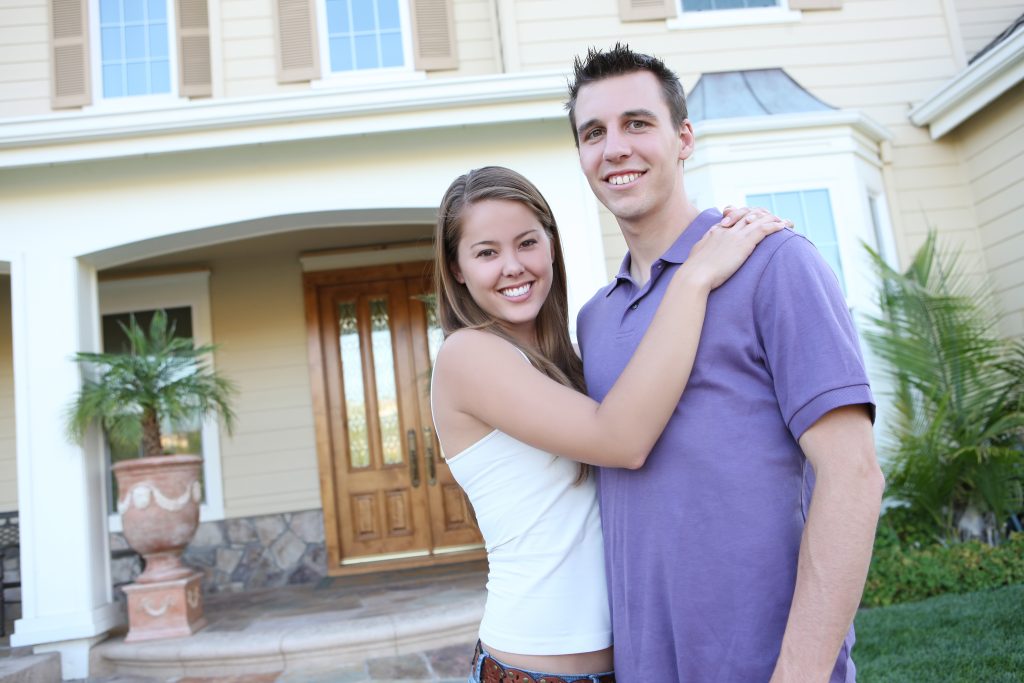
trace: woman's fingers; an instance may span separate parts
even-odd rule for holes
[[[744,206],[742,207],[733,207],[732,205],[728,205],[723,208],[723,219],[718,223],[724,227],[731,227],[741,221],[751,210],[750,208]]]

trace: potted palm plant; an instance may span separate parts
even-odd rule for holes
[[[141,457],[120,462],[113,466],[119,492],[117,508],[122,517],[124,538],[145,560],[145,569],[132,586],[125,587],[129,604],[130,640],[186,635],[204,625],[199,597],[199,574],[181,562],[180,555],[197,531],[202,493],[200,481],[201,456],[189,454],[166,455],[161,444],[161,426],[185,424],[217,414],[230,431],[235,417],[230,405],[235,388],[208,365],[213,345],[194,346],[191,339],[176,336],[164,310],[154,314],[147,333],[132,316],[128,325],[120,324],[129,345],[126,353],[78,353],[74,360],[92,369],[95,378],[87,378],[68,410],[67,427],[70,437],[80,443],[91,424],[99,423],[113,446],[138,452]]]

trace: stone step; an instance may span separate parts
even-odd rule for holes
[[[47,653],[45,654],[28,654],[17,656],[9,656],[0,658],[0,683],[59,683],[61,679],[60,655],[56,653]]]
[[[234,632],[207,628],[187,638],[125,643],[120,636],[99,644],[92,652],[93,670],[101,674],[130,674],[158,679],[176,677],[208,677],[269,674],[307,675],[363,665],[368,659],[401,656],[449,646],[474,642],[483,609],[483,594],[478,594],[450,604],[443,602],[398,613],[369,614],[353,619],[339,619],[337,614],[326,613],[263,619],[254,627]]]

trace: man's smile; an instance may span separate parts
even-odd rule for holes
[[[639,179],[646,172],[636,171],[627,171],[625,172],[619,172],[608,175],[605,180],[610,184],[616,186],[620,186],[630,184]]]

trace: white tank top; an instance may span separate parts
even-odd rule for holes
[[[486,545],[489,567],[486,602],[479,638],[490,647],[514,654],[553,655],[595,651],[610,647],[612,639],[599,511],[593,474],[581,485],[575,485],[579,464],[533,447],[496,430],[447,461],[451,472],[471,500]]]

